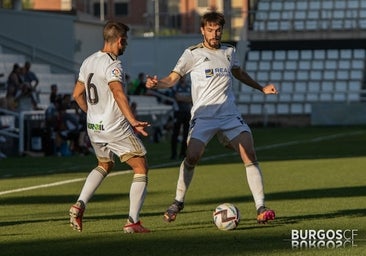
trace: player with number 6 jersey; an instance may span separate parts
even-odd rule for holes
[[[144,128],[150,124],[146,122],[137,121],[131,109],[124,89],[126,85],[125,76],[118,56],[122,55],[127,45],[127,32],[130,28],[122,23],[110,21],[105,24],[103,31],[104,43],[104,48],[85,59],[81,66],[78,79],[74,89],[73,96],[81,109],[87,113],[87,131],[97,159],[98,165],[89,174],[75,204],[69,209],[70,224],[75,230],[82,231],[82,219],[87,204],[99,186],[114,166],[114,154],[118,157],[121,162],[126,162],[133,170],[134,174],[130,190],[130,204],[127,222],[122,229],[126,233],[145,233],[150,231],[142,226],[138,217],[146,195],[148,179],[147,175],[148,171],[146,156],[146,150],[136,133],[148,136]]]
[[[81,66],[78,80],[85,85],[86,98],[88,102],[87,123],[88,134],[91,140],[95,142],[107,142],[114,141],[118,138],[129,136],[133,132],[128,121],[119,108],[119,107],[115,100],[112,92],[109,87],[109,83],[114,82],[119,82],[124,85],[125,85],[123,69],[121,65],[121,61],[114,54],[98,51],[86,59]]]

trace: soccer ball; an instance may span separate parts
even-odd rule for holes
[[[235,229],[238,225],[240,221],[240,213],[237,207],[234,205],[230,203],[223,203],[216,207],[216,208],[213,213],[213,220],[218,229],[221,230],[226,231]]]

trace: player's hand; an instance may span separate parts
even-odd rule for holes
[[[145,130],[144,131],[145,127],[149,127],[150,125],[150,123],[146,122],[142,122],[138,121],[132,125],[133,128],[135,132],[136,133],[140,134],[144,136],[148,136],[148,134]]]
[[[265,86],[264,86],[262,90],[263,93],[266,94],[278,94],[278,90],[276,88],[273,84],[269,84]]]
[[[146,88],[150,89],[154,89],[157,88],[158,80],[157,76],[156,75],[152,77],[152,76],[147,75],[146,78]]]

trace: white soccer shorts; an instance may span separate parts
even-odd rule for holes
[[[234,138],[238,135],[243,132],[251,132],[250,128],[243,119],[239,116],[229,116],[222,118],[196,118],[191,120],[190,127],[190,131],[188,137],[188,142],[192,138],[198,139],[207,145],[208,142],[217,134],[219,139],[222,144],[226,145]]]
[[[146,150],[140,139],[134,135],[130,135],[129,137],[123,138],[119,140],[107,143],[101,143],[91,142],[96,156],[99,161],[104,162],[113,161],[113,154],[117,155],[122,163],[133,157],[138,156],[146,156]]]

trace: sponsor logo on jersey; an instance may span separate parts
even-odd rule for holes
[[[224,76],[228,76],[229,74],[229,72],[227,68],[217,68],[213,69],[206,69],[205,72],[206,78],[208,78],[216,76],[220,77]]]
[[[95,132],[99,132],[104,131],[104,124],[103,126],[102,122],[96,124],[94,123],[87,123],[87,128],[94,131]]]
[[[209,78],[214,76],[214,74],[213,69],[206,69],[205,72],[206,78]]]
[[[121,75],[121,73],[119,69],[118,68],[114,68],[112,71],[112,76],[116,77],[120,77]]]

